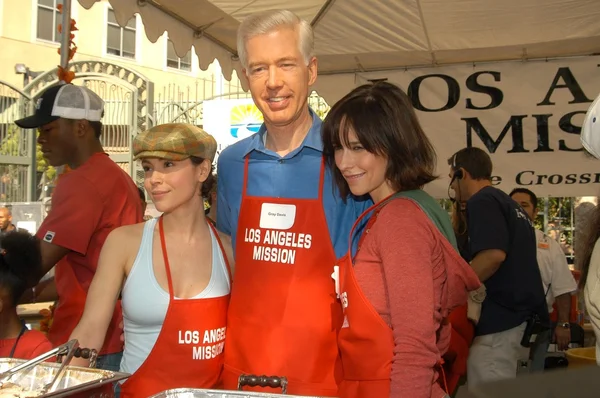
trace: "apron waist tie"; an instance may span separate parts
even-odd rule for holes
[[[443,383],[442,387],[446,393],[446,394],[450,394],[448,386],[444,368],[443,366],[445,363],[444,359],[442,358],[440,358],[437,363],[436,365],[441,371],[441,375]]]

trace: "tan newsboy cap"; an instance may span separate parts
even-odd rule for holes
[[[212,136],[199,127],[189,124],[179,123],[166,124],[158,125],[136,136],[133,143],[133,155],[136,160],[144,158],[158,158],[177,161],[186,159],[192,156],[213,161],[216,153],[217,143],[213,136]]]

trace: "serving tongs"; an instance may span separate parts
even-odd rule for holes
[[[67,369],[65,368],[68,366],[79,347],[79,341],[74,339],[22,364],[14,367],[0,374],[0,388],[12,378],[16,374],[22,371],[30,369],[54,356],[64,356],[64,357],[58,370],[51,381],[42,388],[40,392],[41,393],[55,392],[59,384]]]

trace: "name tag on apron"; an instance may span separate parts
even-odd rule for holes
[[[260,228],[266,229],[285,230],[290,229],[294,224],[296,213],[296,206],[294,205],[283,204],[263,203],[261,207]]]
[[[338,299],[340,298],[340,289],[339,270],[339,266],[335,265],[337,266],[334,266],[334,271],[331,276],[334,281],[335,285],[335,292]]]
[[[549,249],[549,244],[544,242],[539,242],[538,244],[538,248],[543,249]]]

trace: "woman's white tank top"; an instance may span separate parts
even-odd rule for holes
[[[125,340],[125,348],[120,368],[121,372],[133,373],[141,366],[153,348],[157,340],[164,321],[169,303],[169,293],[160,286],[153,271],[152,250],[154,231],[158,218],[152,218],[145,223],[140,247],[136,258],[122,290],[122,300]],[[212,272],[210,280],[206,288],[200,294],[190,299],[201,299],[219,297],[229,294],[230,290],[230,280],[223,254],[216,237],[211,228],[212,248]],[[201,316],[201,314],[194,314],[194,316]]]

